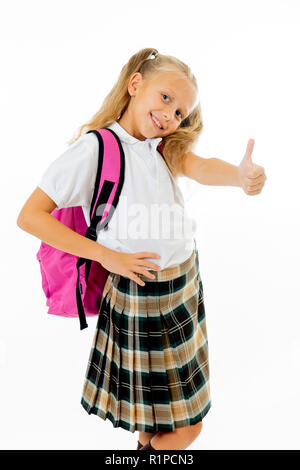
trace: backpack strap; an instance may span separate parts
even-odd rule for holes
[[[103,128],[104,129],[91,130],[86,133],[95,133],[99,143],[99,152],[97,172],[92,200],[90,208],[90,218],[91,222],[84,236],[95,241],[97,240],[97,229],[107,229],[107,225],[111,218],[118,203],[120,194],[124,183],[125,161],[124,152],[119,138],[115,132],[111,129]],[[81,330],[88,327],[82,301],[82,291],[79,280],[80,279],[79,268],[85,264],[85,281],[87,284],[92,261],[91,259],[79,258],[77,262],[77,278],[76,295],[78,312]]]

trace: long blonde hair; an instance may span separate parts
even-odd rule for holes
[[[123,67],[117,81],[111,90],[105,98],[100,109],[94,115],[89,122],[80,126],[77,134],[67,143],[70,145],[76,141],[81,135],[90,130],[107,127],[122,116],[126,110],[131,98],[128,92],[128,85],[131,75],[139,71],[145,79],[148,79],[151,75],[160,71],[178,70],[187,78],[191,80],[198,92],[198,87],[196,79],[187,65],[175,57],[166,55],[159,54],[156,49],[148,48],[144,48],[132,56],[129,60]],[[164,158],[170,170],[175,178],[181,174],[181,166],[184,154],[192,150],[196,142],[203,127],[201,108],[199,102],[191,112],[181,123],[175,132],[163,138],[161,142]]]

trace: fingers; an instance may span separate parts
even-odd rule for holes
[[[132,272],[130,276],[127,276],[141,286],[145,286],[145,282],[140,279],[136,274]],[[147,277],[151,279],[155,279],[155,276],[150,273],[149,273],[145,270],[139,269],[135,269],[136,272],[142,274]]]
[[[137,283],[137,284],[141,286],[145,286],[145,282],[142,281],[139,277],[134,274],[133,273],[131,277],[130,275],[130,279],[131,279]]]
[[[264,186],[265,180],[263,180],[263,181],[257,184],[251,184],[243,186],[243,188],[246,193],[246,194],[251,195],[259,194]]]
[[[253,196],[261,193],[262,189],[259,190],[251,192],[247,192],[247,195]]]
[[[250,163],[254,163],[252,161],[252,155],[254,144],[255,143],[254,139],[249,139],[247,145],[246,151],[244,156],[244,160]]]
[[[246,188],[248,190],[246,191],[252,192],[257,190],[263,187],[263,184],[261,183],[259,183],[255,185],[251,185]]]
[[[246,153],[250,153],[251,154],[253,150],[255,142],[256,141],[252,138],[251,137],[248,141],[246,151]]]
[[[260,183],[264,182],[267,178],[265,174],[263,174],[254,178],[248,176],[245,180],[246,181],[248,185],[253,186],[259,183]]]
[[[133,269],[134,269],[134,272],[132,272],[130,278],[132,279],[140,285],[143,286],[145,286],[145,282],[140,279],[135,273],[139,273],[152,280],[155,279],[155,276],[146,269],[139,265],[135,265]],[[156,266],[152,263],[149,263],[150,267],[152,266],[150,265]],[[159,265],[158,268],[159,269],[160,269]]]
[[[135,270],[134,271],[140,274],[142,274],[150,279],[155,279],[155,276],[151,273],[145,269],[144,269],[137,267],[133,269]]]
[[[140,266],[146,266],[154,270],[159,270],[161,269],[160,266],[159,266],[154,263],[147,261],[137,261],[136,264]]]
[[[264,175],[265,173],[265,169],[263,167],[259,166],[258,166],[254,164],[253,173],[253,174],[248,176],[248,178],[255,179],[260,177]]]
[[[140,279],[135,273],[136,272],[140,274],[142,274],[150,279],[155,279],[155,276],[152,274],[147,270],[142,268],[142,266],[146,266],[152,269],[157,270],[161,270],[160,266],[157,265],[148,261],[142,261],[142,258],[160,258],[160,255],[156,253],[150,252],[138,252],[134,254],[135,259],[136,257],[135,265],[132,269],[134,270],[134,272],[130,272],[129,278],[136,282],[137,284],[141,286],[145,286],[145,282]]]
[[[259,188],[263,186],[266,178],[262,178],[262,179],[257,180],[257,182],[248,183],[245,187],[248,191],[251,191]]]

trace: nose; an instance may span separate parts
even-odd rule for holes
[[[168,103],[168,106],[166,107],[164,107],[163,114],[164,119],[168,122],[172,119],[173,114],[175,114],[175,105],[172,104],[174,103]]]
[[[171,112],[169,108],[168,110],[164,110],[163,112],[163,116],[166,121],[169,121],[171,116]]]

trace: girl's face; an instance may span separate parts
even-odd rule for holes
[[[132,75],[128,85],[128,92],[132,97],[127,109],[119,121],[120,125],[132,135],[139,140],[144,140],[147,138],[164,137],[176,131],[182,121],[190,114],[194,107],[197,96],[197,92],[193,83],[177,71],[162,71],[146,80],[139,72]]]

